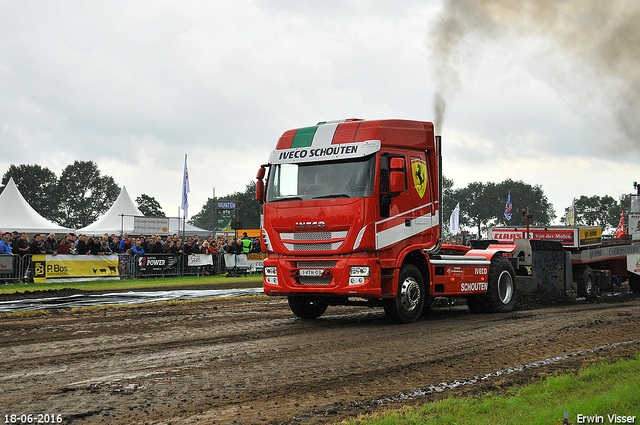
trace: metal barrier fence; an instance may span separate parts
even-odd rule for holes
[[[93,264],[92,260],[108,260],[111,265],[105,266],[90,266],[94,277],[102,277],[117,276],[122,279],[133,278],[159,277],[196,276],[218,275],[225,273],[235,276],[252,272],[261,272],[261,267],[245,267],[246,256],[237,256],[226,254],[215,254],[211,255],[199,254],[194,255],[182,254],[146,254],[140,255],[118,254],[108,255],[61,255],[57,256],[45,255],[45,262],[58,262],[67,260],[66,264],[73,264],[80,259],[88,261]],[[36,265],[40,261],[32,261],[32,254],[22,256],[14,255],[0,255],[0,283],[29,282],[37,275]],[[241,262],[237,261],[236,257],[243,257],[244,261],[242,266],[238,266]],[[87,279],[91,277],[91,271],[86,274]],[[117,262],[117,267],[113,262]],[[62,277],[59,273],[58,277]]]
[[[22,279],[21,270],[22,272],[22,266],[21,257],[14,255],[9,255],[5,254],[0,256],[0,282],[6,283],[10,282],[21,281]]]

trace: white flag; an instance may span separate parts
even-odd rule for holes
[[[450,232],[454,234],[460,233],[459,232],[459,202],[451,214],[450,219]]]
[[[187,167],[187,155],[185,154],[184,172],[183,176],[182,197],[181,207],[184,213],[184,217],[186,218],[188,213],[188,199],[187,194],[190,192],[189,179]]]
[[[575,198],[573,198],[572,204],[567,215],[566,216],[566,225],[569,226],[574,226],[575,224]]]

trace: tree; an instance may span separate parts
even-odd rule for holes
[[[256,198],[256,181],[254,180],[246,185],[244,192],[237,192],[232,195],[241,202],[238,212],[238,220],[242,222],[244,229],[260,229],[260,217],[262,213],[262,205]]]
[[[57,192],[57,187],[58,179],[55,173],[49,169],[36,165],[21,164],[17,166],[12,164],[2,178],[2,187],[0,193],[12,177],[18,189],[28,204],[41,215],[45,218],[56,223],[60,223],[60,211]]]
[[[234,192],[233,194],[222,197],[216,200],[209,198],[201,210],[189,220],[190,224],[212,231],[216,224],[213,220],[215,209],[217,209],[217,201],[230,201],[237,202],[236,219],[242,222],[242,227],[246,229],[258,229],[260,226],[260,217],[262,210],[262,206],[256,198],[256,182],[252,181],[246,185],[244,192]]]
[[[504,226],[522,226],[526,225],[526,217],[522,214],[522,210],[528,210],[528,213],[533,216],[530,220],[530,225],[539,226],[548,226],[556,217],[555,211],[553,207],[549,202],[541,186],[539,185],[532,186],[522,181],[515,181],[508,179],[496,186],[498,198],[496,224]],[[509,193],[511,194],[512,208],[512,219],[508,220],[504,214],[504,210]]]
[[[477,227],[479,236],[481,235],[482,227],[492,225],[496,217],[496,205],[498,205],[495,187],[495,183],[472,182],[465,188],[460,189],[454,192],[454,196],[460,201],[460,225],[473,226]]]
[[[140,210],[145,216],[150,217],[166,217],[165,213],[161,209],[159,202],[155,198],[145,194],[143,194],[136,198],[136,202]]]
[[[208,197],[207,201],[200,211],[189,219],[189,223],[197,227],[208,230],[214,230],[216,224],[213,219],[214,215],[214,210],[217,206],[217,200]]]
[[[611,228],[617,228],[621,213],[622,206],[617,203],[614,198],[608,195],[601,197],[596,195],[589,197],[583,195],[578,199],[576,199],[575,206],[576,214],[575,221],[577,225],[597,226],[601,227],[603,232],[607,231]]]
[[[449,230],[448,219],[455,208],[456,204],[460,201],[456,199],[454,188],[453,190],[454,181],[450,179],[443,175],[443,190],[442,199],[440,203],[440,214],[442,214],[443,229],[440,230],[445,236],[450,234]]]
[[[119,195],[119,187],[111,176],[101,176],[97,164],[92,161],[76,161],[64,169],[58,182],[59,193],[62,216],[62,225],[76,229],[84,227],[92,223],[110,207]]]
[[[460,203],[460,225],[477,227],[478,235],[482,235],[482,230],[495,225],[516,226],[526,225],[526,219],[521,213],[521,209],[528,209],[533,218],[529,221],[531,225],[549,225],[555,217],[555,212],[539,185],[532,186],[521,181],[515,181],[508,179],[498,184],[477,182],[470,183],[467,187],[453,191],[451,195]],[[512,219],[508,221],[504,215],[505,206],[509,193],[511,193],[512,209]]]

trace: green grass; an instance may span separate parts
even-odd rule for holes
[[[607,415],[635,416],[635,424],[640,423],[640,354],[636,353],[633,358],[614,362],[605,359],[586,367],[575,373],[566,373],[550,377],[531,385],[512,389],[503,395],[487,395],[481,398],[466,398],[452,397],[441,401],[429,403],[419,407],[407,407],[398,411],[375,414],[370,416],[342,422],[343,424],[374,425],[408,424],[417,425],[423,424],[436,425],[469,424],[535,424],[545,425],[556,424],[557,419],[563,419],[565,410],[569,411],[569,420],[571,424],[579,423],[577,415],[591,416],[598,415],[602,417],[602,423],[611,424]],[[587,423],[585,417],[581,423]]]
[[[36,291],[62,289],[70,288],[89,291],[134,290],[143,290],[149,288],[174,288],[183,286],[204,285],[209,285],[252,282],[259,286],[262,282],[262,274],[255,274],[239,277],[211,276],[200,276],[136,279],[111,280],[75,282],[57,282],[35,283],[13,283],[0,285],[0,294],[7,294],[18,293],[28,291]]]

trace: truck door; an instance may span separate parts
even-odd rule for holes
[[[424,154],[416,156],[412,155],[410,158],[409,191],[412,208],[412,233],[414,236],[424,232],[432,227],[433,213],[434,212],[432,186],[430,183],[430,174]]]

